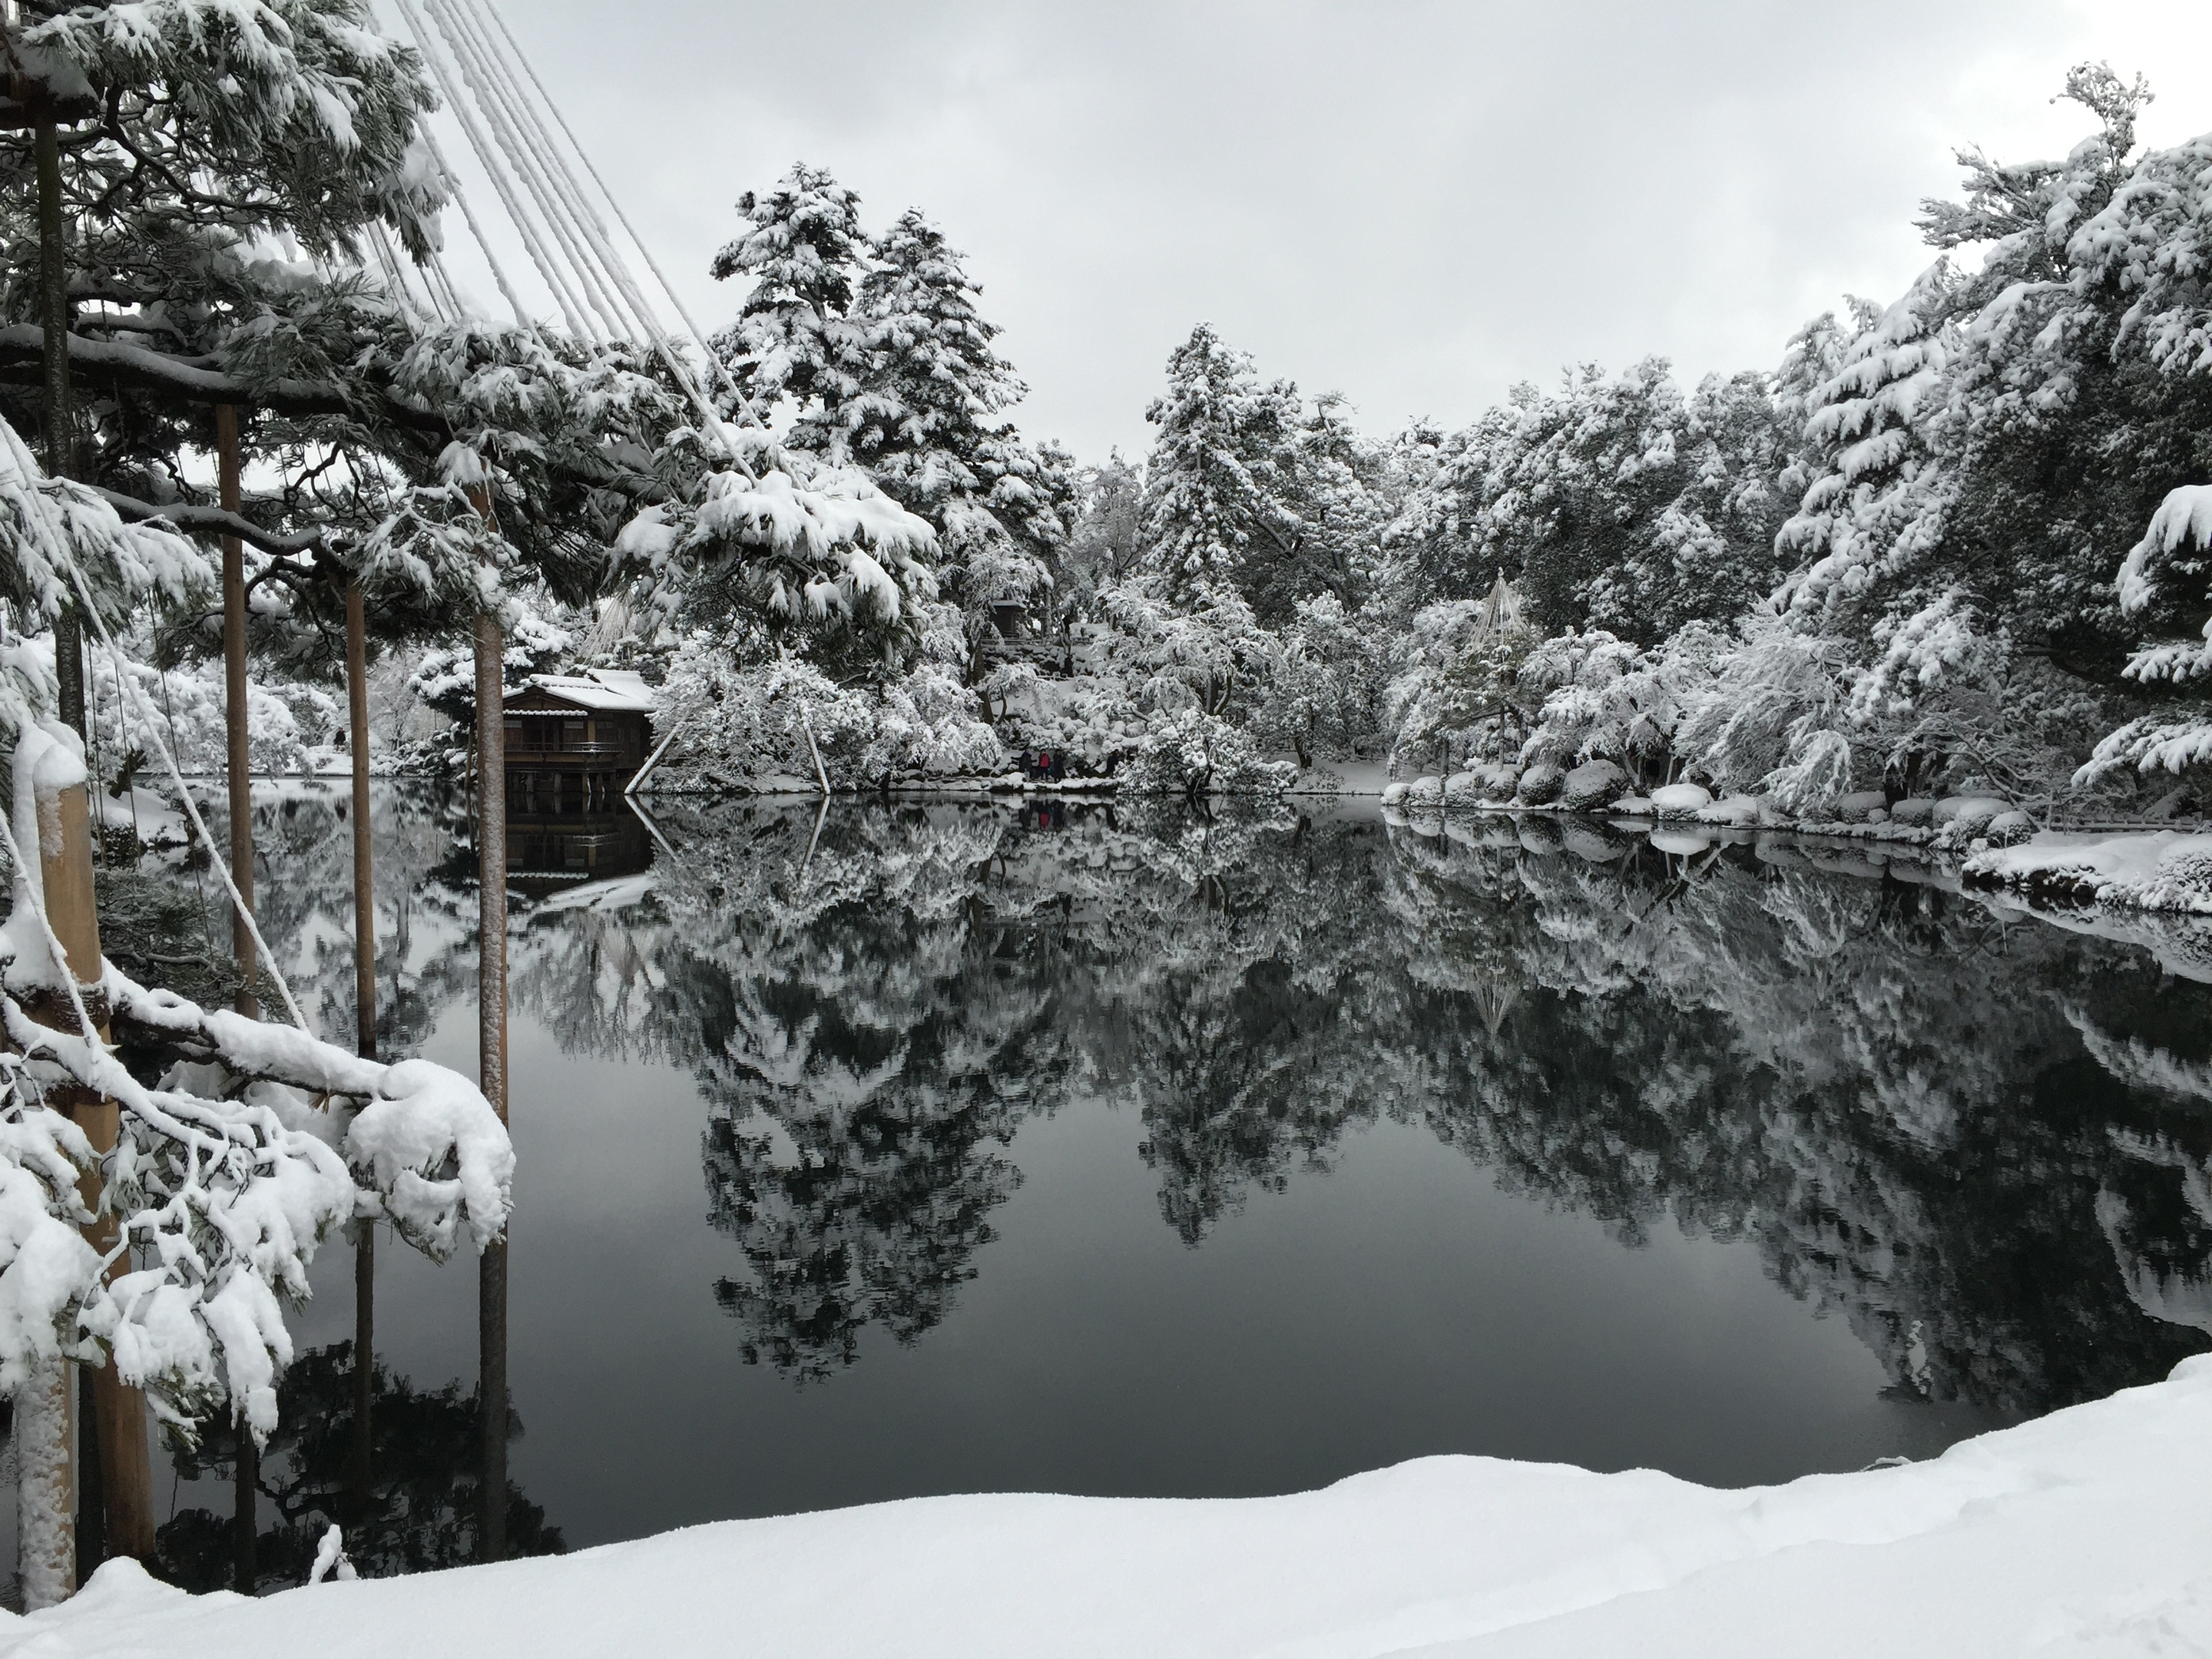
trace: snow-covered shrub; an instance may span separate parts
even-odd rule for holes
[[[683,641],[671,661],[656,722],[675,737],[665,764],[670,786],[709,784],[780,775],[812,787],[817,778],[817,757],[833,783],[858,781],[865,775],[861,760],[876,735],[876,713],[866,691],[838,685],[811,663],[781,657],[742,664],[727,638],[702,631]]]
[[[1558,799],[1565,786],[1566,773],[1557,764],[1540,762],[1523,769],[1517,782],[1516,798],[1522,803],[1534,805],[1547,805]]]
[[[882,693],[874,732],[858,764],[864,775],[888,778],[911,775],[995,773],[1003,769],[1008,758],[996,732],[977,715],[975,698],[953,669],[944,664],[929,663],[889,684]]]
[[[119,693],[112,662],[105,652],[92,652],[87,659],[92,683],[88,708],[95,717],[100,757],[112,769],[119,767],[135,750],[143,757],[166,746],[186,773],[220,772],[227,763],[226,696],[221,662],[203,663],[162,670],[143,661],[126,660],[126,669],[140,696]],[[295,680],[267,679],[257,674],[247,680],[247,726],[250,761],[256,773],[295,774],[308,769],[310,749],[329,742],[343,720],[337,699],[322,688]]]
[[[1696,784],[1677,783],[1653,790],[1649,798],[1653,813],[1662,818],[1692,817],[1712,804],[1713,798],[1709,791]]]
[[[1610,760],[1600,759],[1584,763],[1565,774],[1559,798],[1559,805],[1570,811],[1588,811],[1607,805],[1626,793],[1629,781],[1626,773]]]
[[[1241,794],[1282,793],[1295,781],[1296,768],[1286,763],[1266,762],[1256,751],[1248,732],[1200,708],[1186,708],[1155,720],[1138,742],[1124,770],[1125,789],[1136,793],[1178,793],[1196,799],[1214,793]]]
[[[1564,767],[1603,758],[1640,775],[1664,777],[1684,708],[1701,690],[1719,641],[1710,630],[1696,624],[1661,652],[1650,653],[1603,631],[1563,634],[1535,646],[1521,668],[1520,683],[1528,693],[1542,698],[1532,730],[1520,753],[1523,762],[1547,761]]]
[[[1676,732],[1676,750],[1691,771],[1726,789],[1767,788],[1787,806],[1844,793],[1850,785],[1855,752],[1846,731],[1849,671],[1843,649],[1834,642],[1798,630],[1769,611],[1755,611],[1743,621],[1738,639],[1713,653],[1711,674]]]

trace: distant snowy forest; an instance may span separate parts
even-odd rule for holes
[[[2064,88],[2094,125],[2063,161],[2008,164],[1966,152],[1963,201],[1929,201],[1919,222],[1939,257],[1902,296],[1812,319],[1771,367],[1680,386],[1663,359],[1572,368],[1554,390],[1526,384],[1463,429],[1363,434],[1342,398],[1272,378],[1203,323],[1170,357],[1148,457],[1083,462],[1018,433],[1005,414],[1024,392],[956,251],[918,210],[870,235],[853,192],[808,166],[738,204],[744,223],[714,272],[753,286],[717,343],[750,404],[795,447],[856,466],[937,532],[935,550],[896,574],[901,603],[853,606],[760,590],[659,645],[685,775],[734,782],[778,772],[807,775],[800,711],[839,780],[1001,769],[1012,751],[1060,752],[1075,767],[1177,789],[1266,787],[1296,763],[1387,757],[1399,773],[1610,759],[1644,787],[1684,777],[1802,805],[1855,790],[1979,786],[2024,799],[2088,787],[2150,799],[2212,753],[2203,696],[2212,467],[2212,137],[2137,154],[2133,125],[2148,90],[2086,66]],[[1482,599],[1501,573],[1517,587],[1526,625],[1482,627]]]

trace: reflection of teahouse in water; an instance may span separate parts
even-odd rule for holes
[[[615,810],[583,814],[523,814],[510,811],[507,829],[507,866],[509,887],[538,897],[584,884],[644,872],[652,864],[652,846],[647,824],[617,797]]]
[[[641,767],[650,749],[653,694],[640,676],[629,672],[596,670],[583,677],[539,675],[505,706],[505,750],[509,812],[532,817],[606,811],[619,805],[622,789]]]

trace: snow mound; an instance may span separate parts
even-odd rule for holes
[[[2212,1585],[2201,1550],[2212,1522],[2212,1355],[2184,1361],[2169,1380],[1960,1443],[1936,1460],[1743,1490],[1708,1489],[1647,1470],[1613,1474],[1474,1457],[1429,1457],[1297,1495],[1242,1500],[1124,1500],[1013,1494],[938,1498],[688,1528],[633,1543],[410,1577],[325,1583],[259,1599],[183,1595],[126,1560],[106,1564],[77,1599],[29,1618],[0,1614],[0,1654],[58,1659],[159,1652],[166,1659],[367,1659],[435,1644],[474,1655],[590,1659],[611,1652],[695,1653],[736,1628],[753,1659],[893,1653],[903,1659],[1226,1659],[1230,1655],[1459,1659],[1634,1654],[1655,1659],[1996,1659],[2037,1654],[2198,1653],[2212,1644]]]

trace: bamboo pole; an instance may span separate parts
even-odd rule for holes
[[[357,580],[348,580],[345,591],[350,761],[352,764],[353,857],[357,1052],[362,1058],[375,1059],[377,1020],[366,628],[364,596]],[[374,1477],[373,1401],[374,1398],[374,1236],[373,1219],[364,1218],[354,1223],[356,1313],[354,1354],[355,1416],[350,1478],[356,1526],[366,1520],[370,1507]]]
[[[479,1060],[482,1091],[504,1124],[508,1121],[506,956],[506,811],[503,688],[504,635],[496,613],[480,611],[475,623],[479,922]],[[480,1348],[481,1468],[479,1553],[483,1560],[504,1559],[507,1486],[507,1244],[503,1238],[485,1247],[480,1263]],[[494,523],[489,489],[471,490],[471,502],[488,526]]]
[[[246,914],[252,907],[254,863],[246,679],[246,617],[242,544],[237,537],[222,538],[228,815],[231,872],[245,910],[233,913],[232,948],[241,979],[234,1007],[249,1018],[259,1018],[257,955]],[[235,514],[240,506],[240,453],[238,412],[234,404],[219,404],[215,406],[221,506]]]

